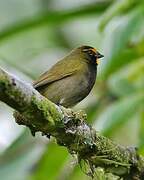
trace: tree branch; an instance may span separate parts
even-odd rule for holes
[[[4,102],[11,107],[18,111],[14,115],[18,124],[25,125],[29,127],[32,130],[33,134],[38,131],[42,132],[43,134],[47,135],[51,134],[51,136],[55,137],[59,145],[63,145],[68,149],[71,154],[77,154],[79,161],[84,160],[88,164],[90,169],[91,175],[94,175],[96,168],[99,167],[103,168],[105,172],[109,172],[124,178],[128,179],[135,179],[133,178],[141,179],[144,175],[144,161],[143,157],[137,154],[137,150],[134,148],[124,147],[119,145],[107,138],[101,135],[90,126],[86,122],[87,117],[82,111],[76,112],[70,109],[67,109],[63,107],[59,107],[38,93],[32,86],[21,81],[1,69],[0,72],[0,100]]]

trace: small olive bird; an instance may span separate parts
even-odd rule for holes
[[[40,76],[38,80],[36,80],[33,84],[34,88],[37,90],[44,96],[53,102],[58,105],[61,105],[65,107],[71,107],[75,105],[85,98],[90,92],[95,83],[97,71],[98,59],[104,57],[103,55],[98,52],[95,48],[88,46],[81,46],[71,51],[68,55],[58,62],[50,69]]]

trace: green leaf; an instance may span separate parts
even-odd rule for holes
[[[126,48],[126,46],[131,38],[133,34],[137,28],[137,26],[142,25],[143,19],[144,18],[143,11],[141,8],[136,8],[136,9],[126,16],[122,18],[121,19],[115,27],[112,25],[108,27],[110,28],[106,30],[106,35],[104,39],[103,37],[103,49],[105,56],[105,57],[102,62],[101,60],[100,73],[101,73],[100,76],[101,79],[107,79],[110,74],[113,71],[119,66],[119,67],[125,63],[126,63],[127,59],[123,59],[120,61],[119,60],[122,54],[122,53]],[[121,62],[122,60],[123,62],[122,64]],[[118,59],[116,58],[119,57]]]
[[[144,108],[142,108],[140,112],[140,116],[139,120],[140,118],[139,131],[139,153],[142,155],[144,155]]]
[[[46,180],[46,179],[50,180],[57,179],[60,172],[62,168],[65,164],[66,161],[68,157],[68,153],[66,149],[66,148],[58,146],[56,143],[52,142],[48,145],[48,146],[47,150],[45,152],[37,165],[37,169],[36,170],[33,174],[33,175],[32,179],[35,180]]]
[[[22,132],[12,143],[2,154],[2,156],[0,156],[0,158],[4,158],[5,155],[7,157],[9,153],[11,157],[11,154],[15,153],[15,150],[16,152],[18,148],[25,145],[26,143],[31,142],[32,142],[32,138],[30,133],[28,129],[26,127],[23,132],[22,130]]]
[[[144,93],[140,93],[136,94],[132,94],[132,95],[122,99],[112,104],[102,112],[101,111],[101,115],[98,118],[95,124],[95,126],[97,130],[101,130],[104,135],[109,136],[122,126],[125,123],[130,120],[133,115],[142,107],[144,107]]]
[[[100,23],[99,28],[102,32],[103,31],[108,22],[115,16],[116,16],[122,13],[128,11],[126,10],[131,9],[137,5],[141,3],[139,1],[131,0],[122,0],[120,1],[114,1],[114,2],[105,12],[102,16],[102,19]]]
[[[117,72],[111,75],[108,80],[108,86],[111,91],[112,92],[117,95],[119,96],[123,95],[127,96],[128,94],[133,93],[139,91],[137,92],[144,90],[144,58],[140,58],[142,59],[137,59],[132,63],[128,64],[128,65],[121,69]]]
[[[30,138],[30,134],[26,131],[4,152],[0,157],[0,179],[5,180],[25,180],[27,176],[28,176],[30,172],[29,171],[32,167],[37,161],[41,155],[43,151],[43,147],[41,144],[41,148],[38,144],[35,143],[34,139]]]
[[[83,166],[81,169],[79,165],[76,166],[75,167],[72,173],[70,174],[69,179],[70,180],[82,180],[80,179],[85,180],[89,180],[92,178],[86,175],[86,171]]]
[[[75,9],[59,11],[52,11],[45,13],[41,13],[32,17],[26,18],[22,21],[16,23],[11,26],[7,27],[2,31],[0,33],[0,43],[4,40],[8,38],[13,35],[17,35],[20,32],[28,31],[29,30],[37,27],[49,25],[57,25],[61,23],[64,23],[75,18],[82,17],[86,15],[96,15],[104,11],[111,3],[111,1],[104,1],[106,2],[92,4]]]

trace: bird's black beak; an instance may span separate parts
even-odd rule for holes
[[[96,62],[97,66],[99,63],[99,59],[105,56],[101,54],[97,51],[95,56],[96,58]]]
[[[101,58],[105,56],[99,53],[100,52],[96,52],[96,58],[100,59]]]

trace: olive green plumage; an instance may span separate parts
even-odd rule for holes
[[[95,82],[97,71],[97,59],[103,57],[100,53],[93,48],[89,46],[83,46],[73,50],[73,51],[57,63],[49,70],[40,76],[38,80],[34,82],[33,86],[44,96],[56,104],[61,105],[65,107],[71,107],[75,105],[87,96],[91,90]]]

